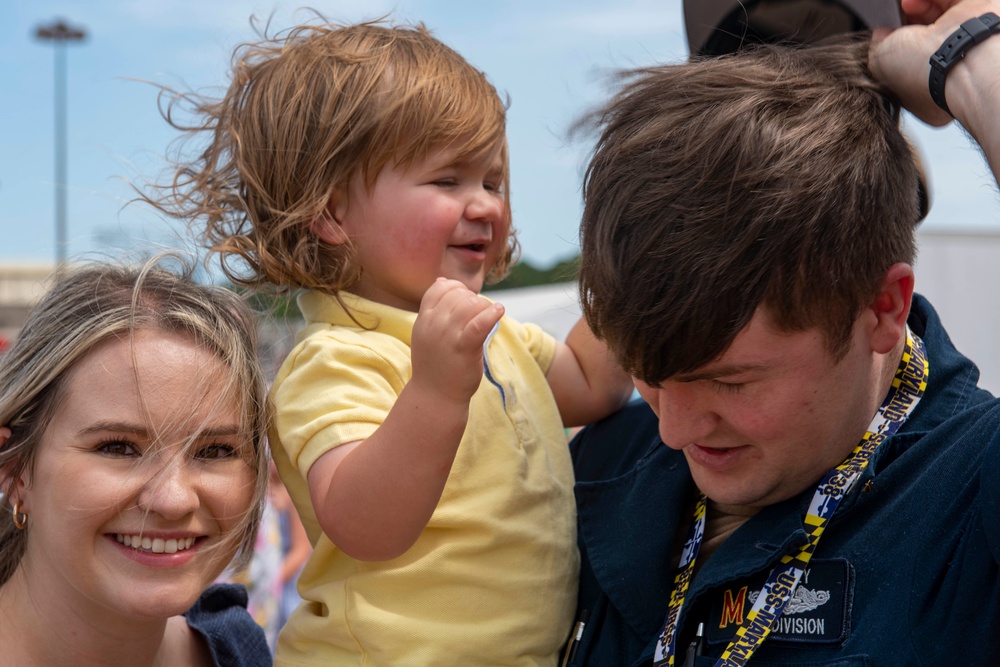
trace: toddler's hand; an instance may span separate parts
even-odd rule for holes
[[[447,400],[467,403],[480,385],[483,372],[483,345],[492,329],[503,315],[503,306],[493,303],[469,290],[460,281],[438,278],[423,296],[411,339],[412,373],[411,381]]]

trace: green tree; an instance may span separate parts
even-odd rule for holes
[[[546,270],[537,268],[527,261],[520,261],[513,267],[507,277],[498,283],[484,287],[484,291],[508,289],[575,281],[578,277],[580,260],[579,254],[557,262]]]

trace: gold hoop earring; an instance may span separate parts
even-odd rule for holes
[[[12,512],[14,525],[19,530],[23,530],[26,528],[28,520],[27,514],[20,511],[20,501],[16,500],[13,505]]]

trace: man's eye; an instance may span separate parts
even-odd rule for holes
[[[108,440],[101,443],[97,446],[97,451],[115,457],[130,457],[140,455],[134,444],[124,440]]]
[[[215,444],[204,447],[198,450],[195,456],[199,459],[206,460],[210,460],[227,459],[236,456],[236,449],[232,446],[220,444]]]
[[[743,383],[722,382],[723,381],[713,380],[712,385],[716,390],[722,393],[738,393],[743,389],[744,385]]]

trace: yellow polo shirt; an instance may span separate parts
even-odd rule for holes
[[[555,340],[534,325],[522,325],[505,316],[485,348],[490,371],[471,400],[469,422],[438,506],[417,542],[402,556],[386,562],[359,562],[340,551],[319,529],[306,481],[311,464],[337,445],[368,438],[384,420],[411,374],[410,339],[415,314],[340,293],[358,324],[334,298],[312,291],[298,299],[307,324],[278,374],[272,392],[277,414],[270,438],[275,462],[316,549],[300,576],[299,590],[304,600],[279,636],[276,665],[412,667],[427,666],[554,666],[571,627],[579,562],[576,546],[572,469],[562,422],[545,376],[555,350]]]

